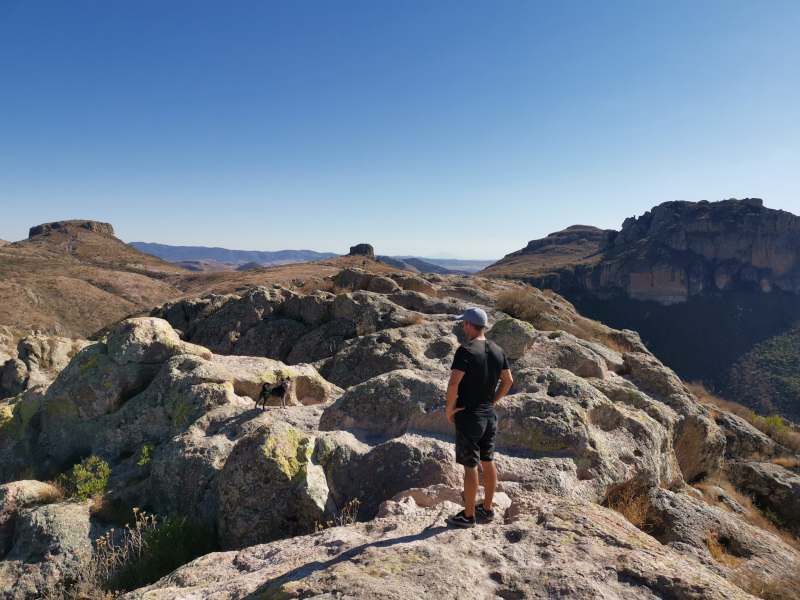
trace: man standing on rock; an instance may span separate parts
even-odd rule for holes
[[[464,466],[464,510],[448,518],[446,522],[459,527],[475,527],[475,513],[488,520],[493,519],[492,503],[497,483],[497,472],[493,461],[497,422],[497,417],[494,406],[509,390],[513,381],[506,356],[499,346],[485,338],[484,331],[488,321],[486,313],[481,308],[469,308],[458,320],[463,321],[464,332],[468,341],[456,351],[447,388],[446,409],[448,419],[456,427],[456,462]],[[484,502],[475,506],[479,484],[477,465],[480,461],[484,476]]]

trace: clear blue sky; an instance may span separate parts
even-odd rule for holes
[[[498,258],[538,238],[576,223],[612,228],[664,201],[762,197],[768,207],[800,212],[800,4],[797,0],[585,1],[403,1],[0,0],[0,238],[13,241],[26,238],[29,226],[58,219],[83,218],[111,222],[122,240],[263,250],[294,249],[346,252],[351,244],[370,242],[381,254],[448,254],[469,258]]]

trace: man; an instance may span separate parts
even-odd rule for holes
[[[509,390],[513,382],[508,362],[502,349],[494,343],[485,339],[484,332],[488,322],[486,313],[480,308],[470,308],[460,318],[468,341],[456,351],[447,388],[446,409],[448,419],[456,427],[456,462],[464,466],[464,510],[448,518],[446,522],[459,527],[475,527],[475,513],[488,520],[494,519],[492,503],[497,483],[497,472],[493,461],[495,440],[497,429],[497,417],[494,406]],[[475,504],[479,483],[477,466],[480,461],[484,478],[484,501],[480,504]]]

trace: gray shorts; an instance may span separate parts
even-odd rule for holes
[[[496,435],[497,431],[497,418],[496,413],[478,414],[464,410],[458,412],[454,415],[456,428],[456,439],[455,444],[456,462],[467,467],[477,467],[479,462],[488,462],[493,461]]]

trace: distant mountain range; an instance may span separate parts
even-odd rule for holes
[[[240,250],[233,250],[216,247],[186,246],[174,246],[154,243],[136,242],[131,242],[128,244],[141,251],[158,257],[171,262],[198,261],[213,261],[219,263],[232,263],[236,266],[247,263],[257,263],[262,266],[273,266],[322,260],[339,256],[339,254],[328,252],[317,252],[309,250],[252,251]]]
[[[131,242],[128,244],[141,251],[178,264],[190,270],[236,270],[248,263],[255,263],[264,267],[316,261],[341,256],[335,253],[304,250],[257,251],[233,250],[216,247],[188,246],[174,246],[163,244],[139,242]],[[466,260],[446,258],[427,258],[408,255],[395,257],[381,255],[379,258],[396,267],[412,271],[443,274],[472,274],[494,263],[494,260]],[[250,264],[248,268],[253,268],[255,264]]]

